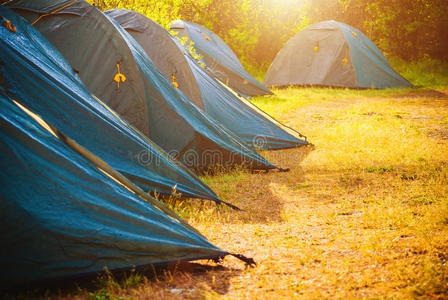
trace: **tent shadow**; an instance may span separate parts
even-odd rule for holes
[[[17,287],[13,289],[5,291],[0,291],[0,299],[47,299],[58,298],[62,295],[82,296],[84,294],[89,295],[97,299],[94,295],[104,293],[109,295],[122,293],[135,292],[143,298],[148,297],[152,299],[154,290],[160,291],[162,298],[184,295],[194,294],[200,296],[204,291],[211,290],[218,294],[224,295],[229,291],[231,278],[237,276],[241,273],[242,269],[229,268],[219,264],[205,264],[182,261],[154,266],[147,266],[125,271],[104,272],[67,280],[67,279],[44,282],[30,285]]]
[[[423,89],[416,89],[414,90],[409,90],[409,92],[404,93],[398,96],[395,97],[400,98],[435,98],[437,99],[448,98],[447,94],[443,92],[431,89],[427,90]]]
[[[282,150],[270,151],[266,151],[261,154],[274,164],[282,168],[288,168],[289,172],[281,172],[274,170],[267,172],[261,172],[257,173],[245,172],[235,175],[222,175],[219,177],[211,177],[211,186],[217,193],[220,198],[242,209],[242,211],[235,211],[228,208],[216,208],[223,219],[228,223],[263,224],[281,222],[282,218],[283,205],[280,197],[276,194],[274,184],[289,184],[292,182],[299,184],[305,180],[304,172],[300,164],[315,147],[311,146]]]
[[[213,265],[194,263],[183,263],[176,266],[172,271],[176,270],[173,280],[169,282],[165,281],[161,281],[158,285],[171,293],[172,293],[173,289],[184,292],[184,290],[189,297],[199,296],[201,298],[206,298],[204,294],[209,290],[221,295],[227,294],[230,288],[230,282],[232,278],[241,274],[242,269],[230,268],[220,265]]]

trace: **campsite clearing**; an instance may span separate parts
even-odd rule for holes
[[[133,274],[121,282],[106,277],[99,281],[96,291],[82,289],[72,294],[63,291],[58,295],[63,298],[83,298],[89,295],[95,299],[132,298],[193,298],[222,299],[339,298],[381,297],[408,298],[422,296],[426,298],[445,298],[448,290],[448,90],[388,90],[300,89],[274,90],[276,96],[254,98],[254,103],[288,125],[301,130],[316,148],[276,151],[262,153],[272,162],[292,170],[287,173],[272,172],[257,174],[239,171],[203,178],[221,198],[242,208],[245,212],[238,212],[206,202],[175,200],[172,205],[177,212],[219,247],[254,258],[259,266],[246,269],[236,259],[226,258],[221,266],[204,261],[209,267],[199,267],[195,264],[175,266],[155,278],[147,279],[140,274]]]

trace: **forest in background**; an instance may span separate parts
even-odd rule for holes
[[[302,29],[314,23],[325,20],[336,20],[358,28],[376,43],[387,57],[408,61],[435,60],[448,62],[448,6],[446,0],[286,0],[159,0],[152,1],[141,0],[89,0],[101,10],[120,8],[135,10],[147,16],[168,29],[171,21],[181,19],[198,23],[210,29],[220,36],[234,51],[246,67],[252,70],[266,70],[278,52],[289,39]]]

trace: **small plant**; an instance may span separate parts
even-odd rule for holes
[[[368,167],[370,168],[366,168],[366,171],[370,173],[378,173],[382,174],[387,172],[391,172],[395,170],[395,168],[391,167]]]
[[[424,196],[420,197],[413,199],[414,204],[418,204],[429,205],[434,203],[435,201],[434,199],[430,197],[429,197]]]
[[[127,276],[120,282],[120,286],[124,289],[126,289],[138,286],[139,285],[143,282],[144,282],[144,276],[136,271],[134,267]]]
[[[416,174],[408,175],[403,173],[400,177],[401,178],[399,179],[412,181],[418,179],[418,175]]]
[[[298,190],[308,188],[312,186],[309,184],[301,184],[299,185],[293,186],[292,189],[294,190]]]

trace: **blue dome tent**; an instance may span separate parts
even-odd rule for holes
[[[51,280],[91,275],[104,271],[106,267],[111,271],[174,261],[222,257],[228,253],[214,246],[195,230],[183,222],[171,212],[171,217],[166,214],[169,210],[149,204],[148,200],[157,203],[155,199],[151,198],[135,186],[121,182],[102,164],[96,165],[61,140],[67,139],[48,124],[36,121],[38,117],[9,96],[0,87],[0,149],[1,153],[0,160],[0,237],[1,241],[0,260],[2,267],[0,273],[0,290]]]
[[[194,47],[203,58],[202,60],[210,71],[220,80],[228,85],[243,96],[252,96],[269,95],[273,93],[245,70],[235,53],[230,48],[220,37],[208,29],[198,24],[181,20],[176,20],[170,26],[171,30],[177,32],[180,37],[189,39],[194,43]]]
[[[189,167],[196,169],[207,169],[216,166],[233,166],[242,164],[252,169],[272,169],[276,168],[257,153],[235,135],[199,110],[159,72],[133,39],[122,32],[109,19],[93,6],[84,1],[49,0],[27,1],[13,0],[5,2],[5,5],[21,14],[55,46],[69,62],[89,89],[109,106],[144,133],[154,142]]]
[[[192,102],[208,115],[222,124],[249,145],[266,150],[298,147],[308,144],[301,135],[274,120],[245,99],[240,97],[224,86],[218,81],[191,56],[184,48],[181,43],[162,27],[148,18],[134,11],[122,9],[116,9],[105,12],[109,16],[115,19],[142,47],[156,66],[165,76],[176,84]]]
[[[220,201],[213,191],[186,167],[173,160],[158,146],[152,142],[91,94],[78,78],[70,66],[57,50],[36,30],[23,19],[0,5],[2,17],[10,19],[17,29],[15,33],[2,26],[0,59],[0,84],[12,98],[20,98],[22,103],[62,130],[72,138],[116,169],[121,172],[144,190],[168,195],[172,193],[173,187],[184,196]]]

